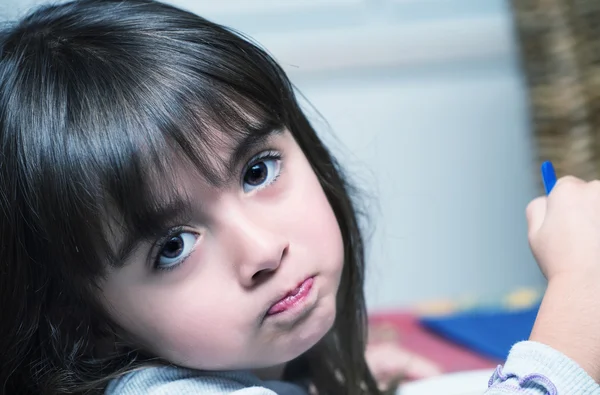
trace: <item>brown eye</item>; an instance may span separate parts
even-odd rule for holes
[[[250,192],[254,190],[263,188],[269,185],[275,181],[279,175],[281,170],[281,160],[279,156],[277,156],[270,154],[268,156],[260,158],[247,168],[243,177],[243,187],[245,192]]]
[[[165,245],[161,251],[161,255],[167,258],[175,258],[180,255],[183,250],[184,242],[181,235],[177,235],[169,240]]]
[[[175,268],[185,260],[192,252],[198,236],[198,234],[190,232],[180,232],[167,239],[162,245],[156,258],[154,265],[155,268],[159,270],[167,270]]]
[[[266,179],[268,175],[268,168],[264,162],[258,162],[249,168],[245,175],[244,179],[244,183],[246,183],[252,186],[258,186],[263,183]]]

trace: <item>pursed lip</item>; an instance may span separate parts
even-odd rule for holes
[[[269,303],[267,308],[262,319],[263,320],[270,315],[269,312],[275,305],[287,297],[292,293],[299,287],[308,280],[315,277],[315,275],[309,275],[301,280],[294,283],[291,287],[287,288],[287,290],[279,292]]]

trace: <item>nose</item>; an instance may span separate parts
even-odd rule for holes
[[[228,247],[233,257],[235,270],[240,283],[245,287],[252,287],[267,279],[270,275],[278,270],[288,253],[289,243],[284,234],[275,230],[272,223],[259,215],[248,215],[236,209],[235,215],[230,216],[227,226],[229,230],[226,234]]]

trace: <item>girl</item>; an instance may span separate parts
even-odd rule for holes
[[[83,0],[42,8],[2,32],[0,59],[0,205],[1,209],[0,286],[1,295],[0,387],[5,393],[208,394],[266,395],[271,394],[380,394],[364,358],[365,310],[362,287],[364,266],[363,244],[347,181],[298,106],[290,83],[278,65],[264,51],[229,30],[187,12],[149,0]],[[599,252],[594,241],[600,234],[600,214],[590,198],[600,195],[598,185],[569,180],[559,183],[549,200],[538,200],[530,209],[532,247],[551,284],[531,340],[515,346],[506,366],[493,377],[488,394],[511,393],[543,394],[558,390],[561,395],[600,393],[594,379],[600,379],[600,308],[596,307]],[[581,237],[569,238],[575,229]]]

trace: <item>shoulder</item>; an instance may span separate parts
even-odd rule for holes
[[[141,394],[156,395],[199,395],[206,394],[217,395],[224,394],[247,395],[305,395],[306,393],[298,387],[292,384],[279,382],[263,382],[248,372],[206,372],[166,366],[164,367],[150,367],[132,372],[110,382],[105,391],[105,395],[137,395]]]

